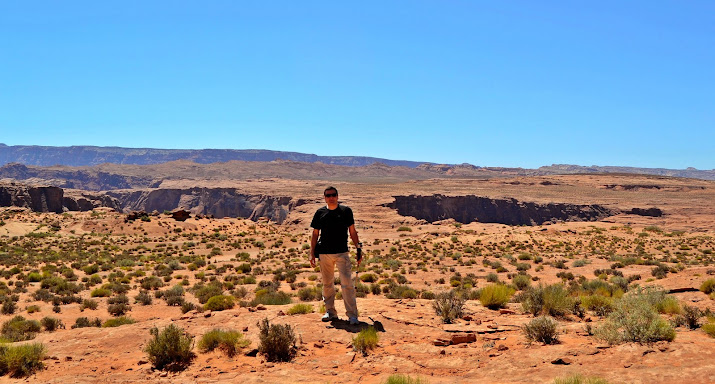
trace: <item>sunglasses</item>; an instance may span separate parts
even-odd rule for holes
[[[328,197],[336,197],[339,195],[336,193],[327,193],[323,195],[327,198]]]

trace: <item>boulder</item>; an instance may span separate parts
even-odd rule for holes
[[[172,218],[177,221],[184,221],[191,217],[190,212],[187,211],[183,209],[180,209],[172,211]]]

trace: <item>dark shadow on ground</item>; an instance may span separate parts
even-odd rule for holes
[[[355,325],[351,325],[348,320],[336,319],[329,322],[331,326],[337,329],[344,330],[351,333],[358,333],[363,330],[369,328],[367,327],[373,326],[377,332],[385,332],[385,329],[381,322],[372,320],[372,324],[362,321]]]

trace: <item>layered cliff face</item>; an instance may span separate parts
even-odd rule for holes
[[[47,186],[38,187],[15,184],[0,185],[0,206],[5,207],[19,207],[28,208],[36,212],[51,212],[60,213],[64,211],[88,211],[98,207],[106,207],[119,209],[119,203],[117,200],[105,195],[78,192],[66,195],[62,188]]]
[[[529,202],[522,202],[515,199],[495,199],[470,195],[466,196],[446,196],[437,194],[430,196],[394,196],[395,201],[384,205],[397,210],[400,215],[410,216],[432,222],[451,218],[460,223],[469,223],[474,221],[486,223],[498,223],[510,225],[540,225],[544,223],[558,221],[594,221],[620,212],[598,205],[580,205],[561,203],[552,203],[544,204]]]
[[[212,215],[217,218],[228,217],[241,217],[256,220],[261,217],[266,217],[275,222],[280,223],[284,222],[291,210],[298,206],[307,203],[302,199],[295,199],[284,196],[252,195],[240,193],[237,189],[227,188],[189,188],[187,189],[159,189],[148,191],[111,191],[106,194],[117,199],[125,211],[140,210],[150,212],[155,210],[160,212],[174,210],[179,208],[188,210],[193,214]]]

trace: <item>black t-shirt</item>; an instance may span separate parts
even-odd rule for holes
[[[348,206],[338,205],[337,209],[331,210],[326,207],[323,207],[317,210],[311,223],[311,227],[320,230],[320,240],[321,245],[320,252],[327,254],[342,253],[348,251],[347,243],[348,235],[348,228],[355,223],[352,210]]]

